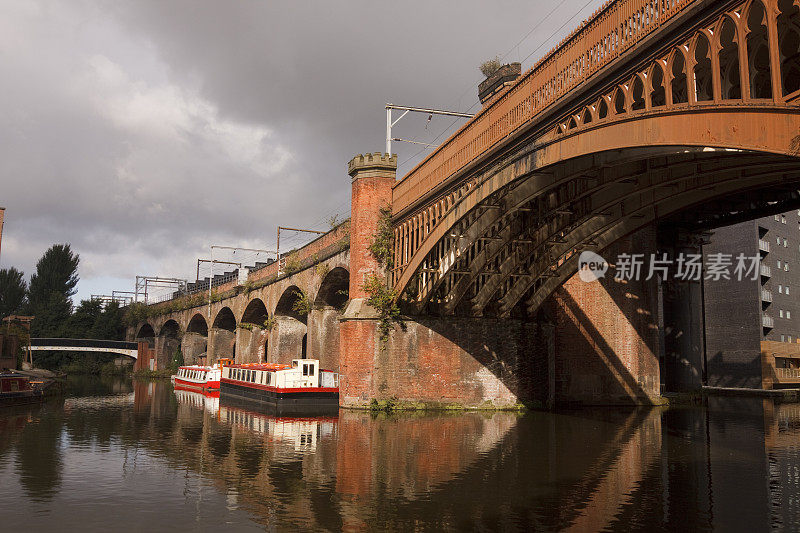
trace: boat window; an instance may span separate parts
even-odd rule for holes
[[[309,374],[309,365],[307,364],[303,364],[303,376],[308,376]]]
[[[314,365],[312,364],[310,365],[309,366],[309,375],[313,376],[315,371]]]

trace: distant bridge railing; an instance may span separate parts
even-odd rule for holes
[[[401,212],[452,175],[548,108],[683,10],[700,0],[614,0],[604,6],[521,77],[517,83],[495,101],[490,104],[414,168],[394,187],[392,208],[395,214]]]
[[[91,339],[49,338],[31,338],[30,343],[30,347],[31,351],[74,351],[108,353],[115,353],[138,359],[138,343],[134,342]]]

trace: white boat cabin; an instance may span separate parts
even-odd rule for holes
[[[329,370],[322,370],[319,366],[319,360],[309,359],[294,359],[291,365],[273,364],[236,364],[223,367],[222,378],[241,382],[278,388],[338,388],[338,374]]]
[[[220,376],[219,369],[215,367],[195,366],[188,366],[184,367],[180,367],[177,373],[172,377],[182,380],[203,383],[210,381],[218,381]]]

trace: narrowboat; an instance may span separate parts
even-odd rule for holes
[[[175,385],[194,390],[218,390],[220,387],[220,382],[221,364],[218,366],[203,366],[199,365],[181,366],[176,374],[170,377]]]
[[[220,388],[222,398],[236,398],[250,402],[287,408],[307,408],[311,410],[324,407],[334,407],[338,410],[339,396],[339,374],[333,371],[321,369],[318,360],[310,359],[294,359],[290,365],[265,363],[245,364],[223,364]]]
[[[14,372],[2,372],[0,375],[0,406],[7,406],[27,404],[41,401],[44,396],[44,391],[43,382],[35,381],[32,382],[29,376],[24,375]]]

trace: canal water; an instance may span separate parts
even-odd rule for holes
[[[174,531],[345,530],[406,531],[410,530],[673,531],[795,531],[800,529],[800,406],[753,399],[711,399],[703,406],[648,410],[611,409],[554,413],[457,413],[389,415],[342,411],[338,415],[320,418],[279,418],[190,392],[174,391],[168,382],[71,381],[67,398],[41,406],[0,410],[0,531]]]

